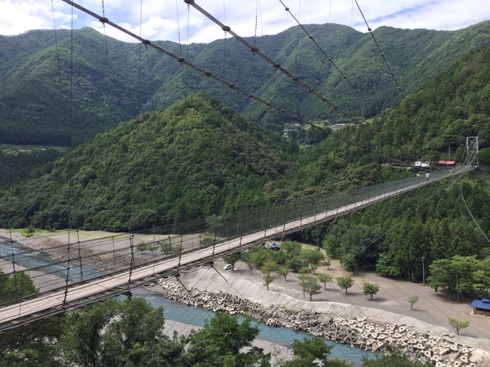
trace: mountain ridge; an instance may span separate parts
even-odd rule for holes
[[[61,30],[56,32],[56,43],[52,31],[31,31],[19,36],[0,37],[0,83],[6,87],[0,89],[0,143],[23,144],[76,145],[145,111],[162,110],[188,95],[203,91],[218,98],[248,118],[269,129],[280,132],[289,119],[238,93],[230,93],[228,89],[150,49],[134,44],[121,42],[102,35],[89,27],[73,31],[74,46],[70,45],[71,31]],[[305,25],[315,39],[364,96],[368,104],[357,95],[306,36],[296,26],[278,34],[246,39],[256,43],[259,49],[350,114],[363,119],[373,117],[400,99],[392,78],[388,75],[369,34],[356,31],[345,25]],[[258,96],[284,108],[290,108],[305,119],[319,119],[340,122],[346,120],[335,111],[305,90],[293,87],[293,83],[234,39],[219,40],[206,44],[186,45],[183,56],[190,62],[223,78]],[[405,93],[413,92],[473,50],[480,48],[489,43],[490,20],[458,31],[404,30],[388,27],[381,27],[373,32]],[[177,55],[181,53],[181,45],[167,41],[153,41]],[[72,70],[70,62],[72,56],[74,61]]]

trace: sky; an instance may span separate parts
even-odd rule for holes
[[[195,0],[195,3],[243,37],[276,34],[298,24],[295,19],[284,9],[286,5],[294,16],[302,25],[334,23],[346,25],[362,32],[367,32],[367,27],[357,6],[359,5],[372,31],[381,26],[409,29],[422,28],[440,30],[457,30],[490,19],[490,0],[315,0],[252,0],[248,1],[226,0]],[[183,0],[77,0],[76,2],[99,15],[105,15],[109,20],[148,40],[168,40],[185,44],[196,43],[207,43],[217,39],[225,38],[225,34],[220,28],[191,6],[187,6]],[[33,29],[73,28],[91,27],[120,40],[133,42],[135,40],[108,25],[104,28],[101,22],[66,4],[61,0],[0,0],[0,35],[17,35]]]

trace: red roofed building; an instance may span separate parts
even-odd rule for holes
[[[454,161],[444,161],[442,160],[437,162],[438,165],[447,166],[455,166],[456,164],[456,162]]]

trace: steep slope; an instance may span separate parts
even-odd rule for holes
[[[297,147],[271,135],[253,123],[248,122],[216,99],[202,95],[187,98],[162,112],[147,113],[106,133],[79,147],[54,164],[50,173],[9,190],[0,200],[0,226],[24,226],[31,224],[38,227],[59,228],[67,226],[67,218],[72,217],[74,226],[88,229],[101,228],[115,230],[147,228],[152,225],[184,221],[287,201],[292,199],[336,192],[413,175],[413,171],[392,169],[383,163],[391,163],[401,158],[446,159],[448,143],[456,160],[460,159],[464,150],[464,139],[467,134],[479,135],[482,152],[489,149],[489,112],[488,108],[490,77],[488,61],[490,51],[488,47],[469,56],[461,63],[453,67],[425,89],[408,97],[408,103],[387,111],[369,123],[368,128],[350,126],[329,136],[316,146],[299,151]]]
[[[246,205],[246,197],[238,198],[244,191],[251,195],[249,205],[263,197],[263,186],[292,167],[286,163],[285,155],[296,148],[279,139],[273,139],[260,128],[244,119],[217,100],[203,95],[198,95],[184,100],[162,112],[145,114],[95,138],[75,149],[56,162],[50,173],[9,191],[0,201],[1,226],[23,226],[31,224],[37,227],[52,228],[62,228],[68,226],[69,210],[75,226],[90,229],[102,228],[112,230],[135,229],[204,217],[218,212],[240,200]]]
[[[374,123],[380,131],[376,143],[381,143],[383,139],[394,142],[399,146],[403,146],[410,151],[417,152],[426,159],[449,159],[449,152],[453,152],[452,158],[458,160],[464,155],[466,136],[478,136],[480,149],[490,148],[490,67],[488,61],[490,57],[490,46],[482,49],[467,56],[464,61],[452,67],[423,89],[408,98],[408,104],[402,103],[399,108],[386,110]],[[447,153],[441,157],[440,153]]]
[[[230,93],[229,89],[163,55],[141,45],[121,42],[106,37],[91,29],[85,28],[77,31],[60,30],[56,34],[57,43],[52,31],[35,31],[13,37],[0,37],[0,143],[21,143],[75,145],[143,112],[164,109],[186,96],[202,91],[216,97],[245,116],[273,130],[281,131],[287,118],[250,99],[237,93]],[[295,27],[274,36],[266,36],[248,40],[268,56],[282,65],[352,115],[371,117],[399,100],[400,96],[369,34],[362,33],[345,26],[328,24],[305,26],[315,39],[363,95],[364,99],[359,97],[302,31]],[[306,91],[296,86],[285,76],[234,39],[220,40],[206,44],[192,44],[185,47],[185,58],[203,68],[307,119],[332,119],[332,121],[343,121],[336,112]],[[403,30],[385,27],[377,29],[374,33],[405,94],[417,90],[473,50],[481,48],[490,42],[490,21],[453,32],[421,30]],[[178,56],[182,53],[180,45],[172,42],[155,42]]]
[[[375,118],[371,126],[380,132],[369,143],[373,146],[380,146],[385,154],[395,156],[397,152],[382,142],[388,140],[423,159],[429,160],[448,159],[459,161],[464,157],[466,136],[478,136],[481,162],[486,166],[462,178],[436,184],[376,205],[354,215],[347,216],[325,228],[327,250],[338,258],[354,256],[359,266],[375,269],[386,276],[401,277],[410,281],[422,281],[424,274],[428,275],[429,266],[433,261],[452,258],[457,255],[465,257],[474,256],[482,261],[490,255],[488,236],[490,232],[490,177],[488,170],[490,162],[490,46],[465,57],[461,63],[452,67],[422,90],[408,97],[408,104],[404,103],[395,108],[386,110],[379,118]],[[474,281],[467,281],[464,291],[468,296],[473,285],[479,282],[476,277]],[[377,233],[376,240],[369,240],[371,233]],[[487,278],[483,283],[490,285]]]
[[[138,114],[138,80],[136,76],[133,61],[136,56],[134,45],[121,43],[107,38],[107,48],[103,37],[96,31],[87,28],[73,33],[74,44],[72,48],[70,32],[59,30],[56,44],[52,32],[42,31],[34,31],[15,37],[0,37],[0,47],[6,50],[0,59],[2,87],[0,93],[0,139],[2,143],[15,144],[37,144],[64,145],[77,144]],[[12,49],[12,45],[20,45],[20,53]],[[38,45],[32,45],[39,39],[44,40]],[[46,40],[48,33],[51,38],[51,43]],[[118,48],[117,54],[109,51]]]

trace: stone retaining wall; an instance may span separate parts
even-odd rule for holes
[[[414,328],[401,324],[383,324],[371,322],[365,318],[355,318],[329,317],[328,315],[308,310],[291,310],[279,305],[265,307],[258,303],[230,294],[222,292],[216,293],[192,288],[188,290],[178,283],[169,283],[163,280],[159,283],[163,290],[163,295],[169,299],[181,302],[190,306],[199,307],[216,312],[224,312],[232,315],[237,314],[251,317],[267,325],[287,327],[307,332],[315,336],[322,336],[330,340],[347,344],[354,347],[375,352],[383,351],[388,343],[397,346],[404,352],[422,362],[430,362],[439,367],[458,367],[462,366],[475,367],[479,366],[477,360],[471,356],[475,349],[451,341],[444,338],[426,333],[416,332]]]

